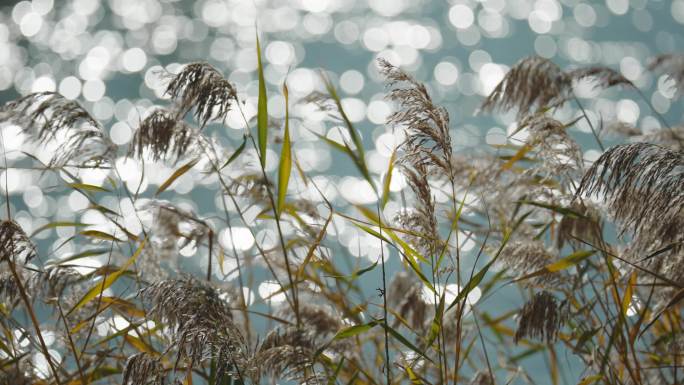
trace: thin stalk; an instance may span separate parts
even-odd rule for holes
[[[593,124],[589,118],[583,106],[579,100],[576,95],[573,94],[573,98],[576,103],[580,109],[591,130],[592,133],[601,151],[605,151],[605,148],[600,140],[597,132],[595,129]]]
[[[388,319],[388,307],[387,303],[386,274],[385,264],[384,247],[382,237],[382,220],[380,208],[380,196],[378,196],[378,202],[376,205],[378,220],[380,239],[381,265],[382,275],[383,320],[384,324],[384,331],[385,365],[386,379],[387,385],[391,385],[391,366],[389,356],[389,335],[388,328],[389,330]]]
[[[40,326],[30,301],[16,269],[14,261],[10,258],[7,261],[14,279],[17,285],[18,290],[23,302],[24,302],[25,306],[38,337],[41,349],[49,365],[55,379],[55,381],[58,385],[62,384],[56,367],[53,361],[43,337]]]
[[[275,217],[276,225],[279,237],[279,242],[282,250],[291,291],[292,292],[293,308],[296,318],[297,328],[301,328],[301,322],[299,312],[299,306],[297,294],[297,288],[292,276],[288,253],[281,227],[280,218],[277,212],[277,208],[272,190],[266,182],[266,188],[274,217]],[[245,123],[247,134],[257,154],[265,157],[266,155],[260,153],[259,147],[250,131],[248,122],[239,102],[237,102],[238,108]],[[259,162],[262,175],[267,182],[268,178],[263,164]]]
[[[63,310],[60,303],[58,298],[55,302],[58,308],[60,317],[62,319],[68,339],[69,345],[75,360],[77,367],[80,379],[82,384],[87,384],[86,378],[84,374],[82,366],[81,367],[80,357],[76,349],[69,326],[68,327],[67,321],[64,315]]]

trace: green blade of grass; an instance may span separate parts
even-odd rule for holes
[[[267,96],[262,62],[260,42],[257,33],[256,42],[257,59],[258,69],[258,96],[257,119],[258,138],[261,166],[265,168],[266,160],[266,155],[268,135],[267,131],[268,127]]]
[[[394,165],[396,158],[396,147],[392,152],[389,162],[388,167],[383,184],[382,198],[381,201],[381,207],[384,208],[389,200],[390,196],[390,187],[392,178],[392,174],[394,169]]]
[[[241,144],[230,157],[221,167],[221,169],[225,168],[226,167],[231,163],[241,154],[245,147],[247,142],[247,136],[243,136],[243,141]]]
[[[285,100],[285,123],[283,143],[281,152],[278,176],[278,181],[277,214],[279,216],[281,215],[285,201],[292,166],[291,151],[291,146],[289,130],[289,117],[288,94],[288,89],[286,83],[283,86],[283,93]]]

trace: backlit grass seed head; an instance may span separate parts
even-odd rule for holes
[[[684,93],[684,55],[669,54],[665,54],[656,57],[648,66],[649,70],[665,74],[674,83],[673,87],[680,96]]]
[[[184,122],[176,118],[171,111],[161,109],[157,109],[142,121],[136,132],[129,148],[129,155],[135,155],[141,159],[148,152],[154,161],[165,160],[169,160],[175,162],[187,155],[198,152],[198,148],[203,137],[200,132]]]
[[[682,242],[684,238],[681,230],[684,226],[684,157],[681,152],[672,151],[654,144],[636,143],[615,146],[604,153],[585,174],[575,196],[597,196],[605,200],[610,212],[615,217],[621,233],[632,233],[634,251],[653,251],[670,244]],[[681,250],[681,245],[674,250]]]
[[[438,247],[438,227],[435,211],[435,203],[433,199],[432,192],[428,180],[426,166],[423,164],[417,164],[415,168],[407,167],[402,167],[401,169],[407,180],[409,186],[415,195],[416,203],[416,207],[412,210],[404,210],[397,215],[396,220],[402,227],[415,233],[406,235],[410,242],[418,248],[426,255],[433,255]]]
[[[450,178],[452,177],[451,166],[452,147],[449,129],[449,114],[445,108],[434,104],[424,84],[417,81],[400,69],[381,58],[378,62],[380,72],[384,77],[388,87],[392,87],[386,97],[399,105],[399,110],[391,114],[387,119],[387,125],[402,127],[407,130],[406,140],[399,146],[404,152],[401,162],[407,163],[417,167],[421,165],[430,165],[438,168]]]
[[[273,329],[268,333],[254,355],[251,367],[257,368],[261,376],[268,376],[275,379],[282,378],[293,380],[299,380],[300,383],[305,383],[301,376],[304,372],[306,368],[311,368],[314,362],[313,359],[318,346],[315,341],[313,333],[305,328],[286,327]]]
[[[176,75],[170,75],[171,79],[165,92],[178,101],[179,105],[176,119],[181,120],[190,109],[195,107],[195,117],[200,127],[204,127],[209,121],[217,119],[224,120],[237,96],[236,91],[232,84],[221,75],[217,69],[206,63],[193,63],[187,65]]]
[[[151,306],[148,314],[155,320],[166,324],[170,329],[173,345],[178,350],[177,363],[182,358],[187,358],[190,362],[199,363],[220,353],[229,357],[239,365],[246,361],[248,354],[248,349],[241,332],[234,322],[231,311],[227,302],[221,298],[221,293],[208,283],[202,282],[190,277],[181,279],[160,281],[147,287],[141,291],[142,300]]]
[[[607,67],[599,66],[594,66],[592,67],[581,68],[568,72],[569,77],[576,81],[587,79],[593,82],[595,88],[604,89],[620,85],[630,87],[636,90],[636,86],[631,81],[615,70]]]
[[[83,276],[73,269],[68,267],[55,266],[45,268],[43,271],[32,271],[30,277],[27,282],[27,289],[33,298],[39,298],[45,301],[52,300],[60,300],[67,306],[73,306],[83,294],[79,289],[83,289],[79,284],[83,282]]]
[[[524,306],[519,315],[518,322],[518,328],[515,335],[515,342],[517,343],[522,339],[526,338],[537,339],[543,342],[552,343],[556,341],[560,329],[564,321],[564,316],[555,297],[548,292],[544,291],[538,293],[529,301]]]
[[[0,297],[2,300],[1,302],[8,305],[16,299],[18,298],[19,293],[19,289],[15,278],[13,274],[3,265],[0,269]]]
[[[54,164],[63,165],[69,162],[96,164],[107,162],[112,159],[116,152],[116,147],[105,132],[100,123],[91,116],[78,102],[67,99],[58,93],[50,92],[33,93],[6,104],[0,108],[0,121],[10,121],[20,126],[37,142],[44,145],[55,140],[59,145],[59,149],[51,161]]]
[[[428,305],[423,298],[423,287],[421,283],[415,279],[411,278],[407,272],[398,272],[392,280],[388,292],[388,305],[400,316],[409,323],[414,330],[421,330],[425,325],[430,311]],[[393,327],[398,327],[400,321],[396,318]]]
[[[529,115],[522,119],[520,123],[520,127],[527,127],[530,133],[528,144],[533,146],[537,150],[542,162],[542,168],[534,168],[539,171],[543,171],[549,174],[569,176],[571,172],[582,168],[582,161],[581,150],[579,146],[568,134],[566,125],[545,114],[537,114]]]
[[[551,263],[557,258],[546,247],[543,241],[529,238],[509,241],[501,252],[497,264],[503,268],[508,269],[515,279],[537,271]],[[555,273],[550,273],[522,281],[522,284],[528,286],[538,286],[545,287],[552,284],[561,278]]]
[[[206,241],[212,229],[207,222],[198,218],[194,213],[174,205],[170,202],[161,200],[153,200],[144,206],[144,209],[152,211],[153,219],[150,235],[151,245],[154,252],[163,258],[171,258],[179,250],[191,244],[199,246],[202,241]]]
[[[517,109],[518,117],[522,117],[536,111],[537,109],[562,104],[568,96],[572,86],[572,79],[555,64],[549,60],[538,56],[533,56],[521,60],[511,68],[504,78],[484,101],[480,108],[484,111],[506,111]]]
[[[123,385],[163,385],[165,382],[164,368],[160,361],[149,354],[142,352],[129,357],[126,363],[123,373]]]
[[[0,223],[0,263],[10,261],[14,263],[25,264],[37,256],[37,252],[33,244],[27,235],[18,223],[12,220],[5,220]]]
[[[562,249],[565,244],[568,243],[578,247],[584,246],[583,241],[591,245],[598,247],[602,247],[603,242],[602,231],[602,222],[599,210],[590,203],[576,200],[568,208],[579,215],[564,215],[558,226],[557,235],[557,243],[558,249]]]
[[[634,139],[640,142],[644,142],[656,144],[671,150],[674,151],[684,151],[684,126],[676,126],[678,127],[662,128],[658,130],[635,137]]]
[[[629,123],[624,122],[619,120],[617,121],[611,122],[605,125],[603,130],[601,132],[601,136],[612,138],[616,136],[622,136],[630,138],[639,136],[643,133],[639,128]]]
[[[334,310],[327,306],[308,304],[301,304],[299,308],[299,318],[307,325],[307,329],[311,329],[313,331],[317,341],[323,341],[324,339],[333,335],[346,326],[342,321],[342,315],[334,313]],[[290,317],[292,320],[293,315],[291,311],[287,312],[291,314]]]

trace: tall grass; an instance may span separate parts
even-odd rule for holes
[[[448,110],[434,103],[426,86],[387,61],[377,63],[396,109],[386,124],[407,138],[393,152],[384,181],[375,180],[367,166],[362,135],[347,117],[333,82],[322,74],[326,90],[299,101],[289,101],[287,83],[282,86],[285,119],[269,118],[259,42],[257,38],[259,89],[256,123],[247,119],[239,91],[210,64],[192,62],[168,78],[169,105],[149,110],[126,149],[112,143],[106,130],[79,104],[54,93],[30,94],[1,107],[0,120],[20,127],[42,149],[58,144],[58,152],[45,163],[43,154],[27,154],[23,164],[4,167],[26,167],[54,177],[59,187],[83,197],[106,223],[52,222],[28,235],[12,215],[9,192],[5,191],[6,217],[0,225],[0,363],[2,384],[247,384],[272,383],[341,384],[502,384],[531,382],[597,384],[680,384],[684,342],[681,300],[684,295],[684,156],[681,151],[681,127],[666,125],[656,134],[620,127],[631,143],[611,147],[590,164],[567,129],[586,118],[600,147],[604,146],[600,127],[593,126],[572,88],[577,81],[591,79],[599,89],[637,86],[610,68],[596,67],[564,70],[546,59],[534,57],[517,62],[482,105],[482,112],[500,111],[517,113],[518,129],[529,133],[524,143],[504,145],[496,152],[455,153]],[[290,130],[290,104],[314,102],[346,133],[340,142],[319,135],[320,144],[341,153],[377,195],[377,203],[341,211],[325,194],[326,189],[301,169]],[[202,217],[182,205],[168,189],[188,172],[203,173],[217,193],[213,216]],[[334,240],[336,224],[341,220],[377,241],[377,262],[364,266],[346,267]],[[176,170],[151,194],[121,176],[116,160],[125,158],[164,163]],[[252,306],[248,294],[256,267],[262,266],[278,287],[269,295],[285,297],[282,305]],[[220,127],[231,110],[245,117],[244,140],[224,148]],[[74,230],[50,251],[69,245],[74,252],[70,258],[50,259],[47,242],[34,239],[39,232],[66,228]],[[656,58],[650,69],[667,73],[681,93],[684,69],[681,57],[668,55]],[[205,273],[185,268],[177,256],[187,248],[197,248]],[[487,305],[517,289],[526,301],[513,311]],[[558,121],[553,113],[566,103],[576,103],[583,114],[574,121]],[[247,251],[236,246],[235,225],[244,226],[256,242]],[[394,168],[402,173],[408,188],[400,196],[389,189]],[[82,170],[98,170],[107,174],[105,185],[85,184]],[[98,255],[108,262],[85,273],[78,269],[81,259]],[[549,373],[527,371],[524,359],[541,356]],[[319,195],[307,200],[291,191],[296,181]],[[369,277],[377,277],[377,297],[363,295]],[[395,217],[387,217],[385,205],[392,200],[402,206]],[[569,355],[582,366],[580,379],[568,370]],[[401,259],[401,272],[388,267],[388,251]],[[102,197],[110,195],[134,208],[126,212]],[[267,167],[268,151],[279,153],[278,167]],[[474,240],[476,253],[464,253],[463,242]],[[250,165],[245,172],[228,172],[237,164]],[[235,272],[223,272],[227,260],[234,261]],[[267,227],[276,240],[257,235]],[[140,224],[140,232],[130,228],[131,220]],[[231,241],[219,241],[227,229]]]

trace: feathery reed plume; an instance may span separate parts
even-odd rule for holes
[[[650,71],[657,71],[663,73],[669,77],[674,83],[673,87],[679,95],[684,94],[684,55],[666,54],[657,56],[648,67]]]
[[[392,309],[396,311],[398,315],[408,322],[414,330],[421,330],[425,325],[429,311],[428,304],[423,300],[421,283],[416,280],[411,278],[406,272],[401,271],[397,273],[390,284],[388,292],[388,303]],[[397,327],[400,321],[396,318],[393,327]]]
[[[662,129],[642,135],[636,138],[634,138],[641,142],[645,142],[657,144],[667,148],[673,151],[680,151],[684,150],[684,133],[684,126],[678,126],[676,127],[672,127],[668,129]]]
[[[523,118],[520,123],[520,127],[527,127],[531,133],[527,143],[536,147],[541,158],[545,171],[551,174],[558,174],[572,172],[570,171],[581,169],[582,163],[581,150],[579,146],[567,133],[567,126],[543,113],[537,113]]]
[[[508,242],[502,251],[497,263],[498,265],[511,271],[516,279],[539,270],[551,263],[555,258],[545,246],[543,241],[535,239],[521,239]],[[553,273],[549,273],[521,282],[527,286],[537,286],[546,287],[555,283],[560,279],[560,275]]]
[[[533,112],[533,107],[537,109],[561,104],[569,95],[572,84],[572,78],[565,73],[554,63],[547,59],[537,56],[533,56],[523,59],[513,66],[479,108],[484,111],[492,111],[497,110],[506,111],[517,108],[519,118]]]
[[[638,88],[631,81],[615,70],[604,66],[591,66],[593,67],[579,68],[571,71],[567,73],[570,78],[576,81],[579,81],[585,79],[590,79],[594,84],[594,88],[606,89],[615,86],[622,85],[634,88],[634,89]]]
[[[388,87],[393,87],[387,96],[388,99],[398,103],[401,109],[391,114],[387,119],[387,124],[401,126],[406,128],[407,134],[405,142],[401,144],[401,148],[405,150],[404,160],[415,166],[422,164],[436,166],[452,179],[451,161],[452,151],[449,129],[449,116],[446,108],[434,104],[424,84],[418,82],[412,77],[380,57],[378,61],[381,73],[384,77]],[[405,88],[394,87],[398,84],[407,84]]]
[[[634,137],[642,134],[641,130],[633,125],[622,121],[616,121],[608,124],[605,127],[601,132],[601,135],[620,135],[628,137]]]
[[[2,271],[0,274],[0,298],[8,301],[4,303],[7,303],[15,300],[19,294],[19,289],[14,278],[13,274],[8,271]]]
[[[0,223],[0,262],[5,261],[11,261],[15,263],[20,263],[25,264],[38,255],[34,245],[19,224],[12,220],[5,220]]]
[[[337,314],[330,308],[328,306],[316,305],[304,303],[299,306],[299,316],[301,320],[312,333],[313,331],[313,337],[317,343],[322,341],[333,335],[346,326],[342,321],[341,315]],[[293,315],[290,306],[287,310],[290,320],[292,320],[294,315]]]
[[[405,167],[400,168],[406,177],[408,184],[416,196],[416,207],[412,209],[401,210],[394,219],[404,228],[419,234],[413,235],[408,233],[406,236],[411,243],[426,255],[433,255],[438,247],[438,235],[437,222],[435,212],[435,204],[432,197],[432,193],[428,183],[426,165],[422,163],[418,163],[415,168]]]
[[[191,244],[199,245],[201,241],[211,233],[211,228],[208,223],[198,218],[194,213],[176,206],[170,202],[161,200],[152,200],[144,205],[144,209],[149,210],[153,213],[153,223],[150,232],[150,243],[153,247],[153,251],[162,257],[166,258],[170,257],[179,249],[181,249]]]
[[[192,364],[198,364],[208,358],[223,358],[226,365],[241,367],[247,360],[248,348],[240,331],[233,321],[233,317],[227,302],[222,299],[219,292],[212,286],[207,283],[199,281],[191,277],[181,279],[160,281],[145,288],[140,292],[144,302],[151,304],[149,315],[154,319],[165,324],[170,328],[173,345],[178,350],[176,362],[176,366],[181,358],[185,358]],[[225,376],[234,376],[232,371]]]
[[[469,384],[472,385],[495,385],[494,380],[489,372],[482,371],[478,371],[473,377],[470,382]]]
[[[560,250],[567,242],[576,247],[583,246],[582,242],[577,241],[577,238],[592,245],[600,246],[603,244],[602,229],[602,223],[599,210],[589,203],[578,200],[574,200],[568,208],[579,215],[569,214],[564,215],[560,222],[557,232],[557,245]]]
[[[179,102],[179,110],[175,120],[181,120],[194,105],[195,108],[195,117],[202,128],[211,120],[225,118],[237,96],[236,91],[232,84],[221,75],[219,71],[207,63],[192,63],[187,65],[176,75],[170,75],[172,78],[165,92]]]
[[[564,321],[564,316],[555,296],[543,290],[542,292],[536,293],[532,299],[526,303],[520,313],[518,321],[518,328],[515,335],[515,339],[516,345],[522,338],[535,338],[548,343],[552,343],[556,341],[560,329]]]
[[[2,363],[0,367],[0,385],[33,385],[42,383],[42,381],[32,375],[32,369],[30,366],[30,361],[26,359],[20,359],[12,363],[13,360],[9,360]]]
[[[70,100],[55,92],[40,92],[30,94],[7,104],[0,108],[0,121],[10,121],[20,126],[39,143],[44,144],[56,139],[60,145],[59,151],[50,162],[57,164],[64,164],[69,161],[91,162],[97,164],[112,159],[117,147],[111,141],[99,123],[76,101]]]
[[[630,232],[634,235],[633,242],[637,252],[650,251],[671,244],[681,243],[684,239],[681,230],[684,226],[684,217],[682,213],[684,206],[684,176],[684,155],[653,144],[640,143],[615,146],[604,153],[585,174],[576,193],[576,197],[595,195],[604,197],[612,214],[617,220],[621,233]],[[680,244],[676,249],[681,249]]]
[[[39,298],[45,301],[60,300],[66,304],[75,303],[79,300],[82,293],[75,293],[67,298],[62,298],[67,288],[75,285],[83,280],[83,276],[75,270],[71,268],[59,266],[51,266],[42,271],[38,271],[32,272],[27,282],[27,289],[33,298]]]
[[[123,381],[122,385],[163,385],[165,377],[163,365],[157,359],[144,352],[130,356],[127,361],[123,373]]]
[[[270,204],[268,192],[268,188],[273,188],[272,182],[266,178],[265,179],[261,173],[245,173],[231,179],[231,183],[228,187],[228,193],[249,198],[253,202],[264,204]]]
[[[260,375],[267,375],[273,378],[282,378],[290,380],[299,380],[300,383],[305,383],[306,379],[305,372],[313,367],[314,361],[314,357],[317,347],[313,333],[310,331],[293,327],[288,327],[284,328],[276,328],[268,333],[252,359],[253,364],[250,367],[258,368]]]
[[[173,116],[172,112],[162,109],[157,109],[142,121],[136,132],[129,149],[129,155],[136,154],[139,158],[143,156],[145,150],[148,150],[155,161],[173,159],[175,163],[184,156],[197,150],[197,146],[202,139],[202,134],[189,125]]]

